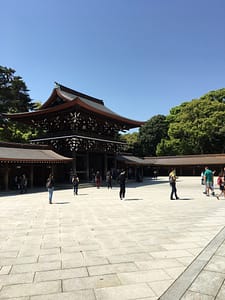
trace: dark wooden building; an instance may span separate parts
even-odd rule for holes
[[[36,139],[30,141],[34,144],[47,144],[51,146],[54,151],[62,155],[73,159],[70,164],[64,164],[64,170],[59,170],[65,177],[65,181],[68,181],[71,173],[77,173],[80,178],[86,180],[90,179],[93,173],[99,170],[104,178],[106,171],[117,167],[116,160],[116,156],[126,149],[126,143],[119,141],[119,133],[133,128],[137,128],[144,124],[144,122],[128,119],[114,112],[105,106],[103,101],[76,91],[64,86],[57,83],[48,100],[36,111],[23,113],[10,114],[4,115],[9,119],[27,124],[28,126],[42,129],[43,134]]]
[[[145,157],[144,160],[146,175],[150,175],[155,168],[160,175],[167,176],[171,168],[176,168],[177,175],[182,176],[200,176],[202,171],[204,171],[205,166],[208,166],[211,170],[215,171],[215,175],[218,175],[220,171],[224,169],[225,165],[225,154],[204,154],[200,155],[185,155],[171,156],[149,157]]]
[[[0,142],[0,190],[16,189],[16,183],[15,179],[21,177],[24,173],[28,180],[28,188],[31,188],[39,186],[45,186],[46,179],[50,173],[55,173],[55,169],[64,169],[64,165],[71,162],[71,158],[65,157],[56,153],[49,148],[49,146],[43,145],[39,145],[12,143]],[[56,181],[60,180],[60,172],[58,172],[58,178],[56,175]]]

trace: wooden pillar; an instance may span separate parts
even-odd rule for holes
[[[89,180],[90,168],[89,163],[90,165],[89,160],[89,152],[87,152],[86,157],[86,180]]]
[[[4,188],[7,192],[9,188],[9,168],[7,163],[6,165],[4,175]]]
[[[104,157],[104,175],[102,176],[106,177],[107,172],[108,168],[108,162],[107,155],[105,152]]]
[[[77,155],[76,157],[76,153],[77,152],[73,151],[73,159],[72,163],[73,173],[76,174],[77,173],[76,166],[77,164],[76,163]]]
[[[114,157],[114,167],[116,171],[117,169],[117,163],[116,154]]]
[[[30,179],[29,177],[30,183],[30,187],[33,188],[34,173],[34,167],[35,166],[31,165],[30,170]]]

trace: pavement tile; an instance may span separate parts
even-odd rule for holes
[[[217,272],[225,273],[225,257],[221,256],[214,255],[216,256],[213,256],[211,260],[208,263],[205,268],[207,270]]]
[[[35,295],[47,294],[60,292],[61,290],[61,282],[59,281],[51,281],[53,282],[48,281],[48,282],[33,283],[27,284],[18,284],[14,285],[4,286],[3,287],[0,292],[0,299],[28,296]]]
[[[190,286],[189,290],[192,291],[208,295],[212,296],[216,296],[224,280],[224,275],[220,273],[212,272],[204,270],[203,270],[195,280],[193,284]]]
[[[79,290],[81,291],[68,292],[62,293],[52,294],[37,296],[31,296],[29,300],[96,300],[96,298],[93,290]]]
[[[87,277],[88,275],[87,269],[85,268],[74,268],[72,269],[54,270],[50,271],[36,272],[34,280],[35,282],[42,281],[50,281],[55,280],[72,278],[81,277]]]
[[[159,269],[163,269],[179,267],[183,267],[184,265],[176,259],[172,258],[164,259],[160,259],[154,259],[146,261],[136,261],[135,263],[140,270],[144,270]]]
[[[185,267],[183,265],[183,267],[167,268],[165,269],[167,270],[165,270],[168,275],[172,278],[175,279],[179,276],[185,271]]]
[[[6,265],[8,266],[2,266],[0,269],[0,275],[4,275],[9,274],[12,267],[11,265]]]
[[[147,260],[151,260],[152,258],[149,254],[142,252],[144,253],[138,253],[123,255],[119,255],[109,256],[107,257],[110,263],[114,263],[131,262]]]
[[[28,264],[14,265],[12,268],[11,273],[22,273],[33,272],[50,270],[54,270],[61,269],[61,262],[46,262],[44,263]]]
[[[145,282],[150,282],[162,280],[168,280],[172,278],[163,270],[159,269],[154,269],[156,270],[144,271],[137,271],[133,272],[121,273],[117,274],[122,284],[129,284]]]
[[[108,274],[110,275],[95,276],[79,278],[67,279],[63,280],[63,291],[65,292],[77,290],[86,289],[93,289],[104,287],[116,286],[121,285],[121,283],[117,276],[113,274]]]
[[[194,260],[195,256],[194,255],[192,256],[186,257],[182,257],[176,258],[177,261],[181,263],[185,266],[187,266]]]
[[[216,255],[221,256],[225,256],[225,243],[223,243],[218,249],[216,252]]]
[[[19,284],[24,283],[33,283],[34,273],[22,273],[20,274],[14,274],[4,275],[0,275],[0,282],[2,286],[7,285]]]
[[[0,257],[3,258],[13,258],[17,257],[18,253],[18,251],[0,251]]]
[[[41,262],[46,262],[57,261],[61,261],[62,257],[61,259],[61,254],[59,253],[57,254],[52,254],[40,255],[38,259],[39,264]]]
[[[184,250],[169,250],[167,251],[151,252],[150,253],[151,256],[155,258],[173,258],[186,257],[190,256],[190,253],[188,251]]]
[[[222,284],[224,285],[222,285],[220,290],[216,297],[216,300],[224,300],[225,298],[225,283]]]
[[[164,293],[173,282],[172,278],[171,280],[163,280],[151,282],[148,282],[148,284],[154,292],[158,297]]]
[[[175,243],[171,244],[164,244],[162,245],[165,250],[184,250],[196,248],[198,247],[197,243]]]
[[[87,268],[90,276],[99,275],[110,274],[114,273],[131,272],[136,271],[138,270],[137,266],[133,263],[122,263],[118,264],[111,264],[96,266],[91,266]]]
[[[155,298],[155,294],[154,293],[148,285],[144,283],[140,283],[142,284],[132,284],[114,287],[103,288],[99,288],[95,290],[95,292],[97,300],[110,300],[121,299],[126,300],[137,299],[141,298],[154,297],[153,299]]]
[[[103,265],[108,264],[108,260],[106,258],[102,257],[82,257],[82,255],[80,259],[76,259],[70,258],[67,255],[66,260],[62,260],[62,268],[73,268],[86,266]]]
[[[189,291],[187,291],[182,298],[179,299],[182,300],[214,300],[215,298],[213,296],[207,295],[200,293]]]
[[[38,258],[37,256],[23,256],[25,257],[8,258],[1,258],[0,256],[0,264],[3,265],[15,265],[26,264],[33,263],[37,262]]]

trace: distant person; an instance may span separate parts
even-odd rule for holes
[[[122,199],[125,198],[126,186],[126,175],[125,170],[122,170],[120,174],[119,175],[118,180],[120,185],[120,189],[119,194],[120,200],[124,200]]]
[[[179,198],[177,195],[176,182],[177,179],[176,172],[175,168],[174,170],[173,168],[169,174],[169,182],[172,189],[171,192],[170,196],[170,200],[180,199]],[[175,199],[173,198],[175,195]]]
[[[106,181],[108,189],[111,188],[112,190],[112,176],[110,171],[108,171],[106,175]]]
[[[215,195],[214,191],[214,187],[213,183],[214,179],[214,175],[212,171],[207,167],[209,166],[206,166],[205,169],[204,176],[204,180],[206,188],[206,196],[209,196],[209,193],[210,189],[213,196]]]
[[[97,171],[95,177],[96,188],[97,187],[99,190],[101,183],[101,176],[99,171]]]
[[[221,197],[223,195],[225,198],[224,182],[224,176],[222,172],[220,173],[219,174],[219,175],[217,179],[217,185],[218,185],[220,190],[220,194],[216,196],[219,201],[219,197]]]
[[[21,177],[20,184],[20,193],[22,194],[26,192],[27,192],[27,179],[25,174],[24,173]]]
[[[78,195],[78,192],[79,180],[78,176],[76,174],[72,176],[73,191],[74,195]]]
[[[201,185],[204,185],[204,171],[202,171],[201,174]]]
[[[156,181],[158,174],[157,170],[154,170],[153,173],[153,177]]]
[[[49,198],[49,204],[52,204],[52,200],[54,188],[55,183],[53,174],[50,174],[47,180],[46,185],[47,190],[48,188]]]

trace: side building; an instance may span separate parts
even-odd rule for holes
[[[33,128],[40,128],[43,134],[30,142],[39,145],[45,144],[50,145],[54,151],[61,155],[72,158],[72,162],[68,164],[63,164],[57,168],[57,174],[64,174],[64,181],[68,181],[72,173],[77,173],[81,180],[90,180],[97,170],[104,178],[108,170],[115,170],[117,166],[116,156],[126,150],[126,143],[120,141],[119,136],[120,132],[125,132],[128,130],[142,126],[145,122],[138,121],[129,119],[114,112],[105,106],[103,101],[76,91],[57,83],[56,86],[47,100],[37,111],[12,114],[5,114],[4,116],[14,121],[24,123]]]
[[[38,187],[37,186],[41,187],[45,186],[46,180],[50,173],[55,173],[55,170],[64,165],[70,163],[72,159],[65,157],[54,152],[50,147],[46,145],[42,145],[24,144],[14,143],[0,142],[0,190],[18,189],[19,187],[18,180],[24,175],[27,177],[28,188]]]

